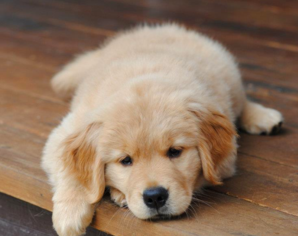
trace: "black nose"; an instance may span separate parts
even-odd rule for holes
[[[143,198],[146,205],[150,208],[156,208],[156,209],[160,208],[165,205],[169,195],[167,190],[165,188],[161,187],[153,187],[155,188],[150,188],[145,190],[143,194]]]

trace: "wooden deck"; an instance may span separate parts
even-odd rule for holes
[[[97,211],[93,226],[102,231],[115,235],[169,236],[178,235],[198,235],[202,236],[233,235],[242,236],[247,235],[278,236],[298,235],[298,1],[292,0],[197,0],[134,0],[90,0],[85,1],[73,0],[0,0],[0,191],[47,210],[52,210],[50,187],[45,176],[39,165],[42,148],[50,131],[57,125],[68,110],[68,105],[59,99],[52,91],[49,84],[50,78],[59,68],[76,54],[95,47],[108,36],[113,35],[115,31],[129,27],[141,22],[159,22],[173,20],[183,23],[209,35],[225,44],[238,59],[248,94],[252,99],[283,112],[285,119],[284,127],[280,135],[272,136],[251,136],[240,132],[238,171],[236,176],[226,181],[223,186],[207,189],[201,199],[207,203],[194,204],[189,216],[169,221],[148,222],[136,219],[125,209],[118,208],[107,199],[103,200]]]

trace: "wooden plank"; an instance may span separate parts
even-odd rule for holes
[[[0,216],[0,235],[11,236],[43,236],[56,235],[53,228],[51,222],[51,213],[32,205],[11,197],[4,194],[0,194],[0,203],[1,207]]]
[[[2,164],[2,161],[0,164],[0,177],[1,179],[0,192],[2,192],[12,196],[30,203],[48,210],[52,210],[52,200],[51,202],[52,195],[50,186],[44,181],[35,178],[20,171],[16,169],[9,168],[8,166]]]
[[[184,229],[191,235],[198,235],[202,236],[213,235],[276,235],[293,235],[294,232],[297,232],[297,217],[288,218],[289,215],[265,208],[234,198],[212,192],[205,192],[205,197],[201,197],[201,201],[207,201],[208,205],[202,204],[193,205],[194,215],[185,216],[176,220],[156,222],[153,224],[158,224],[164,227],[168,227],[181,235],[180,230]],[[134,217],[129,213],[124,221],[119,214],[111,215],[115,206],[109,205],[109,210],[103,212],[100,206],[96,213],[101,215],[106,214],[102,221],[95,219],[95,225],[101,225],[113,230],[112,234],[117,235],[154,235],[155,228],[151,228],[153,222],[141,221],[134,222]],[[152,229],[149,234],[145,230],[142,232],[135,230],[138,229]],[[172,234],[155,234],[157,235],[170,235]],[[115,220],[109,220],[113,216]],[[117,224],[120,220],[121,224]],[[123,209],[121,211],[126,212]]]
[[[239,60],[242,64],[250,66],[251,73],[245,73],[244,75],[247,80],[258,80],[271,82],[273,81],[283,86],[289,87],[290,84],[298,89],[298,84],[294,82],[296,78],[297,70],[292,62],[293,60],[297,60],[297,49],[292,53],[283,54],[279,52],[281,51],[279,47],[268,48],[266,45],[272,43],[268,42],[262,44],[256,39],[254,37],[248,38],[242,35],[227,33],[219,29],[213,30],[203,26],[199,26],[200,29],[212,36],[213,36],[229,47],[236,56],[239,55]],[[84,31],[85,34],[102,34],[101,30],[94,27],[88,22],[88,26],[75,23],[76,27],[71,27],[77,30],[86,27],[93,30]],[[31,18],[43,25],[46,21],[49,26],[58,20],[52,20],[54,15],[50,15],[49,18],[36,16],[31,14]],[[59,20],[55,23],[58,28],[64,21]],[[22,9],[18,10],[18,15],[26,15]],[[268,53],[274,54],[274,57],[268,56]],[[77,34],[77,37],[82,37],[81,34]],[[30,13],[25,16],[30,18]],[[257,62],[259,66],[254,66]],[[76,37],[72,37],[72,41]],[[43,9],[44,8],[38,9],[39,11]],[[67,24],[65,27],[68,28]],[[279,71],[279,73],[275,72]]]
[[[113,2],[129,4],[130,5],[140,6],[144,8],[149,8],[154,7],[160,11],[171,12],[176,12],[178,9],[180,13],[191,15],[199,15],[200,17],[218,19],[218,15],[225,15],[224,19],[219,20],[223,22],[235,22],[250,26],[259,27],[278,29],[291,32],[297,30],[297,26],[296,22],[297,18],[297,14],[287,14],[290,9],[288,8],[281,15],[279,11],[274,11],[274,7],[270,4],[267,5],[263,4],[256,4],[256,2],[248,1],[230,1],[224,2],[213,0],[201,0],[200,2],[196,2],[197,7],[191,7],[187,4],[178,0],[169,2],[170,1],[155,2],[149,3],[146,1],[115,0],[114,0]],[[291,9],[295,8],[293,3]],[[96,6],[96,2],[91,2]],[[251,17],[242,17],[247,15]]]
[[[238,155],[237,168],[237,172],[235,176],[225,181],[224,185],[211,188],[215,190],[256,204],[274,209],[296,216],[298,216],[298,173],[297,168],[279,164],[253,156],[241,154]]]
[[[285,124],[282,131],[279,135],[273,136],[254,136],[242,133],[238,142],[240,147],[238,150],[239,153],[264,159],[268,161],[278,163],[282,165],[298,168],[298,160],[297,156],[298,150],[298,130],[290,127]]]
[[[298,167],[297,152],[297,129],[294,129],[285,125],[281,134],[274,136],[254,136],[242,133],[240,138],[238,142],[240,147],[238,152],[241,154],[245,154],[258,157],[287,166]]]
[[[2,165],[24,173],[25,174],[36,178],[44,182],[47,182],[47,178],[45,173],[40,167],[40,159],[42,151],[45,141],[45,139],[35,135],[27,132],[23,132],[17,129],[12,128],[2,124],[0,132],[0,141],[1,145],[0,152],[0,161]]]
[[[253,4],[257,7],[262,8],[266,8],[271,11],[281,14],[286,15],[296,15],[297,17],[297,1],[293,0],[288,1],[278,0],[273,1],[269,0],[261,0],[263,1],[255,0],[251,0],[253,1],[249,1],[249,3]]]
[[[65,52],[70,53],[77,52],[77,53],[86,51],[91,49],[98,45],[99,40],[95,42],[92,38],[88,37],[87,35],[81,34],[82,37],[77,37],[77,34],[72,31],[59,28],[47,29],[57,33],[49,34],[45,26],[44,30],[39,30],[29,34],[25,31],[16,31],[12,29],[8,28],[2,28],[0,33],[8,37],[15,37],[20,40],[31,41],[37,44],[41,44],[48,47],[54,47],[58,50],[61,50]],[[89,46],[93,44],[92,48]]]
[[[54,230],[52,226],[52,213],[48,211],[32,205],[28,203],[1,193],[0,194],[0,204],[1,208],[0,215],[0,235],[7,236],[52,236],[57,235]],[[91,236],[108,236],[107,234],[98,231],[90,227],[88,227],[86,235]]]
[[[117,2],[113,1],[103,2],[93,2],[93,6],[90,6],[90,2],[85,6],[84,10],[78,10],[82,8],[78,3],[75,7],[74,1],[68,2],[70,3],[50,1],[52,2],[30,1],[30,11],[40,11],[44,12],[43,17],[38,17],[39,14],[29,14],[21,10],[23,8],[28,6],[28,4],[13,7],[13,11],[19,15],[29,17],[29,18],[44,22],[55,22],[59,24],[58,26],[64,25],[72,26],[78,30],[85,28],[84,32],[97,34],[107,27],[112,28],[112,25],[101,25],[100,22],[88,21],[88,18],[78,19],[77,17],[73,17],[74,13],[79,14],[84,14],[88,13],[89,19],[93,19],[94,16],[101,17],[104,22],[108,14],[113,14],[109,17],[121,17],[121,14],[116,14],[115,10],[122,11],[132,11],[128,13],[136,13],[143,14],[144,3],[136,2],[122,2],[124,1]],[[219,3],[221,12],[228,3],[222,4],[217,1],[213,2],[211,6],[206,6],[206,1],[203,5],[201,1],[202,7],[192,8],[185,8],[186,4],[178,5],[179,2],[163,5],[165,4],[159,4],[159,8],[167,7],[161,11],[166,15],[171,14],[178,18],[181,16],[189,15],[193,13],[200,17],[206,21],[206,16],[208,19],[207,23],[212,19],[217,19],[218,15],[215,10],[211,11],[208,9],[214,7],[213,5]],[[285,45],[284,49],[288,49],[291,50],[291,47],[286,47],[285,41],[279,45],[271,39],[262,45],[265,47],[276,47],[281,48]],[[251,41],[245,40],[248,44],[250,41],[257,42],[255,37],[250,37],[250,35],[236,34],[232,34],[233,38],[243,37]],[[133,21],[122,17],[120,23],[127,22],[126,25],[122,25],[122,27],[126,27],[132,24]],[[243,10],[241,6],[231,10],[235,13],[245,14],[240,10]],[[271,20],[270,23],[277,19],[276,15],[265,16]],[[205,24],[199,25],[190,24],[205,29],[209,29]],[[215,32],[219,31],[221,34],[225,32],[222,27],[213,31]],[[260,23],[257,19],[252,22],[251,20],[247,23]],[[86,26],[86,24],[93,24],[96,28]],[[106,29],[105,34],[108,35],[112,32]],[[147,16],[152,20],[154,15]],[[67,12],[65,15],[65,8],[69,8]],[[98,10],[102,13],[98,16]],[[73,22],[71,23],[63,21],[65,20]],[[281,30],[285,30],[284,24]],[[295,44],[291,46],[295,49]],[[134,9],[131,5],[138,8]],[[279,19],[276,20],[280,25]],[[199,11],[204,11],[204,14],[203,14]],[[260,15],[264,17],[261,11]],[[233,20],[239,23],[239,20]],[[196,18],[196,20],[200,20],[200,18]],[[232,35],[230,31],[228,35]],[[268,34],[263,34],[261,35],[265,36]],[[211,2],[207,1],[208,5]],[[54,13],[52,8],[55,8]],[[114,7],[112,6],[118,6],[118,8]],[[142,4],[139,7],[138,4]],[[104,12],[103,9],[107,9]],[[186,20],[185,23],[189,23]],[[255,13],[258,14],[259,11]],[[283,20],[285,17],[282,17]]]
[[[259,235],[271,235],[276,234],[285,235],[291,235],[298,230],[297,218],[288,214],[266,208],[235,198],[210,192],[205,199],[202,196],[202,201],[209,201],[213,199],[211,203],[212,207],[202,205],[193,206],[195,216],[187,217],[169,221],[153,222],[140,220],[134,217],[128,210],[119,208],[111,203],[109,200],[103,200],[97,210],[93,225],[96,228],[114,235],[151,235],[210,235],[236,235],[241,233]],[[27,176],[22,175],[22,173],[9,170],[0,165],[1,178],[5,176],[4,183],[6,184],[0,186],[0,192],[7,192],[21,199],[49,210],[52,208],[48,188],[44,183],[40,185],[37,180]],[[7,182],[14,182],[14,187],[12,188]],[[28,186],[34,186],[34,190],[28,190]],[[231,222],[238,222],[232,225]],[[25,182],[27,187],[23,187]]]
[[[53,91],[50,86],[50,79],[53,75],[55,71],[54,69],[45,68],[25,60],[19,59],[18,57],[6,56],[0,53],[0,68],[2,75],[6,75],[0,77],[0,86],[3,88],[14,91],[18,93],[25,93],[37,98],[43,99],[62,104],[67,104],[62,101],[57,96]]]
[[[1,124],[11,126],[20,130],[38,135],[44,138],[46,138],[51,130],[58,125],[65,114],[67,110],[67,105],[61,104],[47,100],[38,98],[35,96],[30,95],[21,93],[17,91],[0,88],[1,99],[0,102],[0,115],[1,113],[0,122]]]
[[[263,28],[251,26],[254,23],[248,18],[247,22],[243,23],[239,19],[235,19],[228,21],[224,19],[219,19],[218,17],[220,9],[216,10],[212,5],[209,7],[211,3],[208,1],[204,1],[196,2],[196,7],[191,7],[187,4],[174,4],[179,1],[171,2],[167,2],[164,4],[158,4],[158,8],[155,8],[155,12],[146,10],[151,7],[148,3],[144,6],[135,4],[135,2],[113,1],[108,1],[104,0],[100,1],[92,1],[87,4],[82,5],[78,2],[58,2],[52,1],[50,2],[30,0],[30,3],[60,9],[75,11],[81,10],[80,12],[91,14],[95,14],[101,9],[105,9],[104,14],[109,14],[112,16],[118,15],[119,17],[124,16],[127,20],[129,19],[136,22],[141,21],[148,20],[152,21],[171,20],[177,19],[182,22],[186,22],[190,25],[197,24],[195,25],[201,24],[211,28],[219,28],[234,32],[241,30],[241,33],[265,40],[269,38],[279,41],[283,40],[283,43],[289,43],[294,45],[296,44],[295,37],[298,32],[287,32],[284,27],[280,29],[276,29],[268,27],[263,27]],[[269,19],[277,16],[275,15],[264,15]],[[296,17],[292,17],[294,18],[291,22],[295,22]],[[213,0],[212,4],[218,3]],[[260,8],[255,8],[254,10],[260,10]],[[196,14],[196,18],[192,17]],[[241,9],[239,6],[238,11]],[[270,14],[268,12],[264,12],[265,13]],[[253,17],[257,14],[256,12]]]
[[[7,222],[1,219],[0,220],[0,233],[1,235],[10,236],[29,236],[27,235],[34,236],[46,236],[49,234],[46,234],[38,230],[18,225],[13,223]]]
[[[56,48],[54,46],[49,48],[42,44],[37,44],[29,40],[20,39],[11,35],[3,34],[0,29],[0,34],[1,38],[0,42],[0,46],[1,58],[5,57],[7,59],[12,58],[10,59],[22,60],[23,63],[32,64],[34,63],[35,66],[45,68],[45,70],[54,70],[64,64],[71,59],[72,55]],[[9,64],[9,61],[5,62]]]

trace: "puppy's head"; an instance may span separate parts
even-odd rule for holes
[[[228,119],[222,114],[209,107],[203,107],[196,103],[191,102],[184,94],[164,90],[144,88],[136,86],[129,95],[110,105],[99,116],[98,121],[91,124],[82,131],[69,139],[68,144],[68,164],[92,201],[100,200],[105,186],[110,186],[122,192],[125,196],[129,209],[138,217],[142,219],[151,218],[160,215],[178,215],[186,211],[191,202],[194,190],[206,180],[212,184],[220,184],[226,161],[235,151],[235,129]]]

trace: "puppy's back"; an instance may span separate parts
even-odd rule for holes
[[[195,80],[219,97],[219,101],[225,98],[223,102],[229,102],[229,91],[235,91],[234,97],[241,97],[242,86],[239,72],[232,56],[217,42],[199,33],[187,29],[176,24],[164,24],[152,26],[148,25],[136,27],[134,29],[122,32],[110,39],[100,48],[92,52],[83,55],[67,66],[53,80],[56,88],[62,88],[69,93],[79,87],[78,91],[73,103],[73,108],[78,107],[80,103],[88,109],[100,106],[107,99],[121,89],[130,82],[136,78],[148,75],[156,75],[167,79],[171,78],[173,83],[184,86],[191,85]]]

